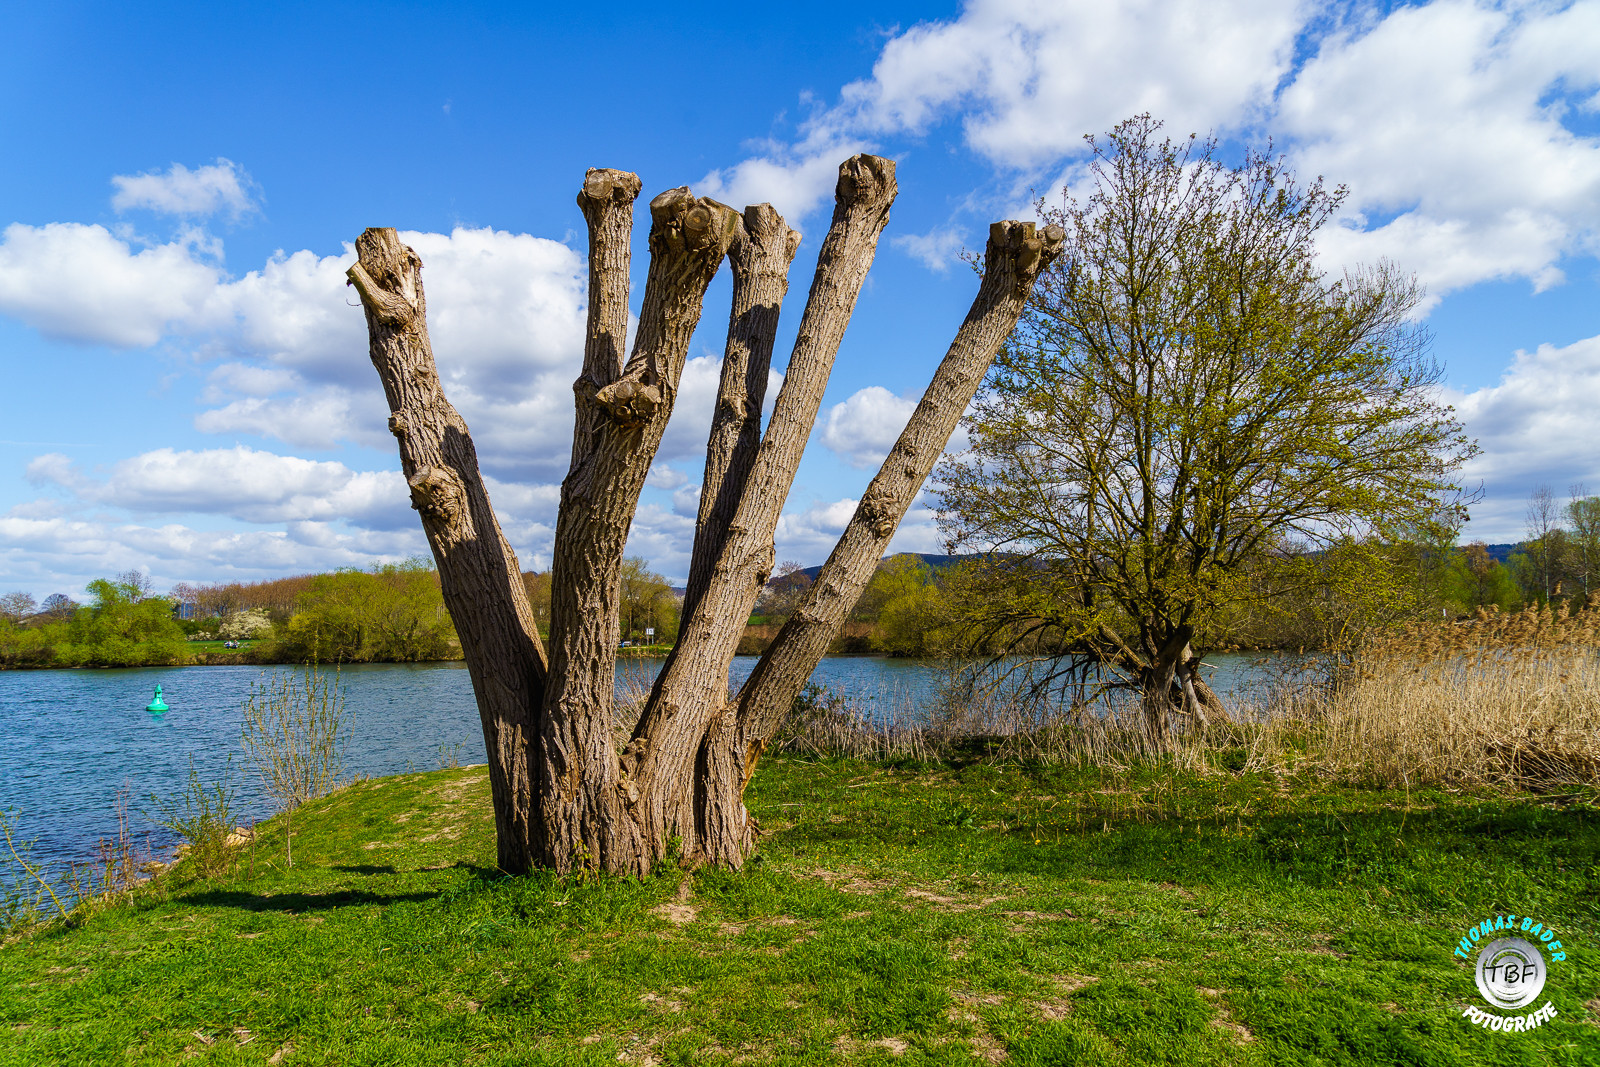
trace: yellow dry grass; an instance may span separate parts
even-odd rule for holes
[[[1327,695],[1291,700],[1267,725],[1262,751],[1287,752],[1298,734],[1311,763],[1337,778],[1400,786],[1408,784],[1505,784],[1541,790],[1600,783],[1600,612],[1594,598],[1587,609],[1570,613],[1565,608],[1531,607],[1515,614],[1481,610],[1473,619],[1416,626],[1368,642]]]

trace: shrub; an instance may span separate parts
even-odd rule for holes
[[[154,823],[180,836],[185,846],[184,856],[203,878],[222,873],[227,868],[230,857],[228,839],[234,826],[233,797],[234,793],[231,783],[231,757],[221,781],[208,786],[202,782],[191,758],[187,785],[176,797],[165,798],[152,794],[150,798],[154,810],[146,813]]]
[[[296,807],[336,788],[343,769],[344,739],[344,698],[339,676],[308,665],[304,669],[266,677],[251,688],[243,709],[242,743],[265,787],[286,817],[286,861],[292,867],[292,812]]]

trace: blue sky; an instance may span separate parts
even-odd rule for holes
[[[636,170],[648,196],[680,183],[737,205],[770,200],[807,236],[793,274],[788,330],[796,324],[839,160],[864,149],[897,158],[901,192],[779,532],[779,558],[820,563],[963,315],[976,281],[958,259],[998,217],[1027,217],[1033,196],[1081,179],[1082,137],[1148,109],[1176,134],[1215,131],[1230,147],[1273,139],[1299,173],[1350,186],[1349,213],[1321,244],[1329,270],[1386,257],[1422,278],[1451,400],[1485,451],[1467,475],[1485,489],[1466,537],[1516,540],[1531,487],[1600,486],[1600,451],[1594,444],[1600,369],[1600,2],[1290,5],[1279,0],[993,3],[569,8],[303,5],[211,6],[54,4],[7,10],[0,75],[0,139],[12,164],[0,170],[0,356],[10,401],[0,435],[0,589],[79,595],[85,580],[137,566],[161,586],[357,566],[426,551],[404,493],[355,298],[342,285],[351,240],[367,225],[399,226],[423,256],[435,346],[450,394],[473,428],[502,520],[525,566],[546,566],[581,345],[584,239],[573,197],[588,165]],[[676,415],[637,517],[631,547],[673,578],[685,572],[704,439],[726,318],[726,278],[713,287]],[[926,501],[913,508],[893,548],[938,551],[939,537]]]

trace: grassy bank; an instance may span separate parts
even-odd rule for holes
[[[203,883],[177,869],[74,929],[36,930],[0,950],[0,1063],[439,1064],[583,1063],[1444,1064],[1600,1064],[1600,810],[1588,799],[1473,792],[1358,790],[1281,777],[947,764],[914,769],[853,761],[767,760],[751,786],[751,806],[767,831],[759,858],[742,873],[667,870],[642,883],[497,877],[482,767],[363,781],[302,809],[295,818],[295,868],[282,870],[281,823],[236,855],[234,874]],[[1536,1032],[1502,1036],[1469,1027],[1458,1015],[1474,993],[1471,974],[1451,950],[1467,927],[1498,911],[1541,916],[1572,949],[1546,989],[1561,1015]]]

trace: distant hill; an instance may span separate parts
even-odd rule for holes
[[[884,562],[902,555],[915,555],[935,571],[942,570],[959,563],[978,558],[981,554],[975,553],[961,554],[896,553],[884,557]],[[1522,543],[1502,543],[1485,545],[1492,559],[1504,565],[1511,554],[1522,550]],[[814,581],[820,573],[822,564],[804,568],[800,571]]]
[[[957,555],[914,553],[896,553],[883,557],[883,562],[905,555],[915,555],[935,571],[943,570],[955,564],[978,557],[979,554],[961,554]],[[800,573],[815,581],[819,575],[823,565],[819,564],[801,569]],[[671,591],[681,599],[686,593],[686,586],[674,586]],[[779,577],[775,572],[767,584],[772,585]]]
[[[918,553],[895,553],[883,558],[884,562],[901,556],[912,555],[920,559],[928,566],[936,571],[942,570],[961,562],[977,558],[980,554],[959,554],[955,555]],[[804,568],[800,571],[814,581],[819,575],[823,565],[818,565]]]
[[[1519,551],[1522,547],[1521,543],[1487,544],[1486,548],[1491,558],[1503,565],[1507,562],[1509,556],[1514,552]]]

